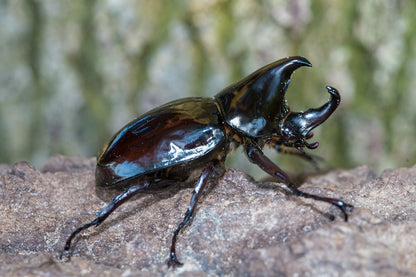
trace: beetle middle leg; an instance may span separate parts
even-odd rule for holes
[[[319,201],[327,202],[337,207],[341,210],[344,215],[344,220],[347,221],[348,217],[347,208],[353,208],[353,206],[335,198],[323,197],[316,195],[308,193],[303,192],[297,188],[295,184],[291,181],[288,175],[268,158],[258,147],[252,144],[246,145],[246,151],[247,155],[251,162],[256,164],[267,173],[277,179],[286,184],[287,187],[291,190],[293,194],[300,197],[309,198]]]
[[[59,258],[62,259],[62,255],[63,257],[64,253],[68,260],[70,259],[70,249],[72,241],[76,235],[92,226],[98,227],[112,212],[113,212],[121,205],[127,201],[138,193],[145,189],[149,186],[148,182],[143,183],[135,185],[127,189],[122,193],[114,198],[110,204],[97,213],[97,218],[89,223],[86,224],[80,227],[71,233],[66,242],[64,248],[60,254]]]
[[[187,224],[192,217],[198,201],[201,195],[203,190],[206,186],[210,177],[215,172],[215,168],[219,163],[215,161],[213,162],[209,162],[207,166],[203,170],[194,188],[192,197],[189,205],[185,213],[185,216],[182,222],[178,226],[176,230],[174,231],[170,250],[170,257],[168,262],[168,266],[179,266],[183,265],[178,259],[176,255],[176,245],[177,237],[182,228]]]

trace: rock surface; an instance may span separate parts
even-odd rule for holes
[[[24,162],[12,166],[0,165],[1,200],[0,205],[0,276],[137,276],[170,275],[199,276],[212,275],[262,276],[408,276],[416,274],[416,166],[385,171],[378,177],[370,167],[363,166],[350,170],[338,170],[306,179],[301,189],[312,193],[340,198],[356,206],[345,223],[338,209],[327,204],[292,196],[283,185],[267,182],[255,182],[242,172],[230,168],[217,183],[211,184],[199,204],[193,222],[180,234],[176,253],[185,266],[171,270],[166,265],[172,233],[182,219],[190,199],[193,187],[183,185],[157,193],[142,195],[122,206],[101,225],[81,233],[72,246],[72,259],[68,262],[60,261],[58,257],[66,239],[75,228],[94,219],[96,213],[115,195],[116,191],[103,192],[95,188],[94,175],[95,159],[60,157],[51,157],[44,167],[39,170]],[[337,216],[332,222],[330,214]]]

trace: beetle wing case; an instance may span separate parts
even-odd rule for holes
[[[185,98],[167,104],[152,110],[126,125],[116,134],[98,157],[96,172],[96,185],[107,187],[132,178],[137,178],[143,175],[149,175],[164,169],[183,163],[198,162],[198,158],[202,157],[206,158],[207,154],[223,144],[225,140],[224,127],[215,100],[206,98]],[[160,176],[165,178],[168,176]]]

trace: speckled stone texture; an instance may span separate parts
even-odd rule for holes
[[[95,213],[105,206],[118,192],[96,190],[94,182],[95,159],[60,157],[51,157],[43,168],[39,170],[23,162],[12,166],[0,165],[0,276],[136,276],[171,275],[194,276],[219,275],[254,276],[416,276],[416,166],[385,171],[378,177],[370,167],[363,166],[350,170],[338,170],[308,178],[300,188],[305,191],[326,196],[338,197],[356,206],[345,223],[339,210],[327,204],[292,196],[281,184],[269,182],[253,182],[252,178],[239,171],[230,168],[218,182],[212,182],[203,196],[191,224],[180,234],[177,246],[178,257],[186,265],[172,270],[166,266],[172,233],[182,219],[192,194],[192,185],[181,185],[156,193],[140,195],[120,208],[100,226],[83,232],[74,242],[70,262],[60,261],[58,257],[66,239],[75,228],[94,219]]]

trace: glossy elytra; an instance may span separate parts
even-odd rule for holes
[[[335,110],[340,102],[340,96],[336,88],[326,87],[331,98],[323,106],[303,112],[292,112],[285,102],[285,94],[292,74],[297,68],[311,65],[307,59],[296,56],[282,59],[265,66],[238,82],[231,85],[220,92],[213,98],[187,98],[174,101],[145,113],[121,129],[104,148],[98,157],[95,176],[97,185],[103,187],[125,186],[129,188],[113,199],[109,205],[97,213],[97,219],[77,229],[69,236],[62,252],[69,259],[72,239],[80,232],[92,226],[101,224],[114,210],[133,196],[147,188],[163,187],[185,181],[197,171],[198,173],[192,197],[184,218],[173,234],[168,265],[180,265],[176,255],[175,244],[180,231],[192,217],[199,198],[209,179],[213,177],[219,178],[224,172],[224,160],[237,146],[243,146],[249,160],[280,182],[284,183],[295,195],[329,203],[339,208],[344,215],[345,222],[348,218],[347,209],[353,207],[338,199],[318,196],[300,191],[284,171],[263,154],[262,150],[266,144],[278,150],[293,148],[299,152],[290,152],[312,161],[312,157],[304,152],[304,147],[311,149],[318,147],[318,142],[310,143],[306,141],[312,137],[311,130],[325,121]]]

